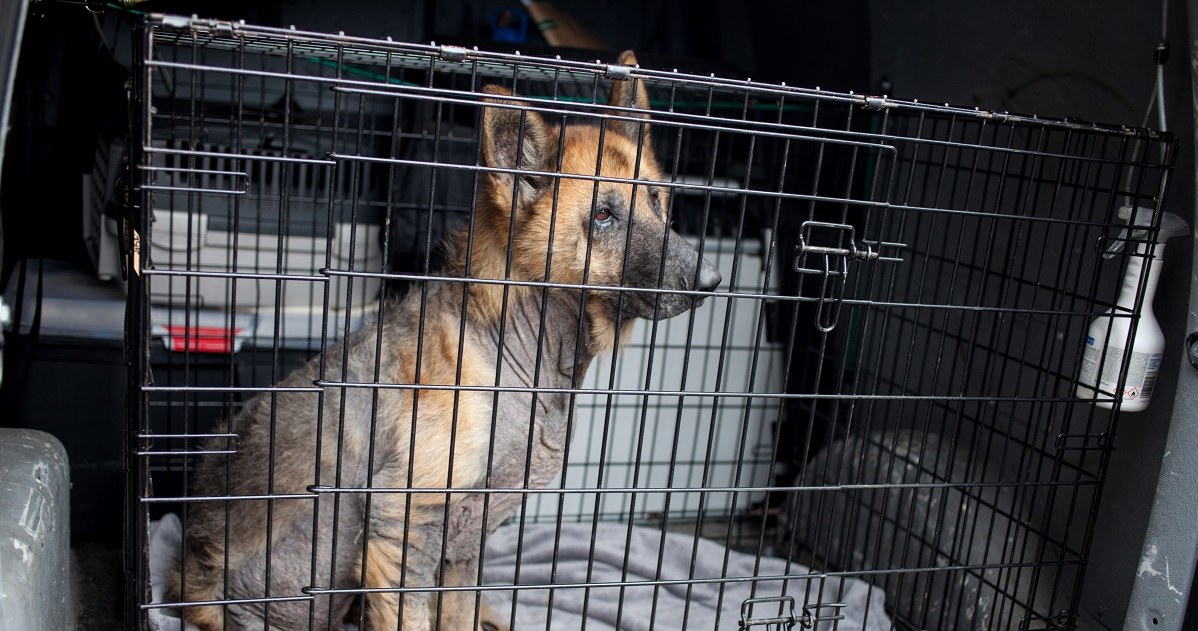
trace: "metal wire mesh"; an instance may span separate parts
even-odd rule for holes
[[[359,595],[440,595],[434,621],[449,618],[450,595],[508,592],[529,603],[548,593],[539,628],[554,628],[553,595],[617,589],[616,628],[757,628],[1072,629],[1116,415],[1075,394],[1086,324],[1113,305],[1132,252],[1102,256],[1124,227],[1120,206],[1160,208],[1173,160],[1172,140],[1152,132],[642,69],[289,31],[154,15],[146,24],[133,96],[136,122],[131,154],[138,194],[130,244],[134,402],[129,424],[131,617],[141,624],[167,611],[221,609],[237,629],[236,607],[265,619],[298,604],[312,629],[339,625],[330,602],[346,601],[350,620],[371,623]],[[444,315],[466,332],[467,310],[428,298],[439,286],[502,288],[502,313],[540,310],[564,296],[583,317],[585,300],[613,283],[520,277],[510,253],[529,246],[510,222],[499,276],[446,276],[445,238],[469,252],[478,237],[480,193],[507,173],[546,180],[537,188],[558,214],[561,181],[582,181],[596,193],[584,201],[588,218],[606,185],[667,190],[673,227],[723,275],[720,287],[700,306],[665,320],[635,319],[637,296],[699,295],[692,287],[622,287],[617,320],[637,320],[626,337],[563,380],[542,379],[541,360],[484,383],[462,377],[440,384],[411,379],[388,380],[381,322],[408,312],[418,358]],[[643,122],[633,110],[607,105],[613,86],[635,85],[649,96],[650,126],[631,143],[638,156],[653,146],[664,178],[488,164],[481,129],[486,84],[514,89],[522,136],[533,119],[602,127]],[[449,468],[431,483],[394,485],[341,473],[356,458],[343,435],[309,453],[287,452],[294,400],[313,410],[315,435],[345,424],[351,400],[366,401],[369,463],[397,435],[376,435],[375,427],[416,422],[411,399],[451,393]],[[481,521],[513,528],[517,580],[524,546],[548,536],[554,564],[566,553],[568,524],[591,525],[585,580],[573,583],[488,581],[450,581],[448,544],[465,527],[450,518],[462,497],[481,502]],[[372,532],[341,525],[338,517],[405,497],[409,508],[432,494],[446,498],[429,523],[443,543],[430,581],[410,575],[392,585],[342,579],[337,548],[367,550]],[[189,597],[187,570],[164,594],[152,591],[148,521],[179,514],[182,534],[225,542],[216,596]],[[521,484],[499,474],[500,400],[521,400],[529,455],[543,419],[564,418],[570,444],[545,481],[526,466]],[[649,551],[650,577],[630,579],[631,541],[642,529],[684,537],[682,577],[669,577],[666,538]],[[238,585],[229,541],[260,528],[267,561],[261,585]],[[483,399],[490,438],[473,447],[457,437],[460,401]],[[619,525],[623,573],[612,579],[593,574],[609,524]],[[541,357],[546,337],[499,325],[499,343]],[[307,510],[307,556],[287,558],[289,514]],[[702,541],[725,551],[715,576],[696,574]],[[454,457],[480,463],[481,481],[455,484]],[[268,480],[238,480],[238,459],[256,459]],[[710,588],[718,612],[708,621],[689,608]],[[351,374],[344,356],[373,357],[374,375]],[[255,451],[248,421],[262,418],[270,449]],[[266,525],[238,519],[241,505],[265,504]],[[686,610],[658,614],[658,597],[680,592]],[[646,616],[624,598],[638,587],[653,593]],[[467,344],[454,328],[450,356],[462,358]],[[406,462],[434,456],[405,441]],[[532,626],[512,608],[499,625]],[[594,243],[592,224],[562,224]],[[747,555],[752,570],[734,569],[731,554]],[[548,259],[553,248],[543,239],[532,254]],[[219,522],[191,517],[206,504]],[[204,551],[184,544],[182,565]],[[599,255],[586,245],[587,271]]]

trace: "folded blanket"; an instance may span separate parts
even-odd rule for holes
[[[488,539],[484,567],[485,586],[610,584],[605,586],[485,590],[483,594],[494,612],[509,621],[514,599],[516,616],[513,631],[578,631],[584,628],[591,631],[738,629],[745,599],[788,595],[794,598],[796,613],[801,615],[804,607],[842,603],[843,620],[821,622],[817,630],[860,631],[887,631],[892,625],[884,610],[885,593],[857,579],[824,578],[809,573],[808,567],[778,559],[736,552],[708,539],[699,539],[696,547],[694,536],[606,522],[594,527],[588,523],[562,524],[560,537],[554,524],[533,524],[523,527],[503,526]],[[171,566],[177,562],[182,536],[179,518],[169,515],[150,524],[150,568],[153,602],[165,602],[165,580]],[[151,609],[151,627],[161,631],[191,631],[181,627],[177,610]],[[752,618],[774,617],[778,612],[777,604],[767,603],[752,609]],[[837,610],[827,607],[808,609],[819,616],[836,616]],[[659,585],[617,586],[610,583],[631,583],[651,581]],[[784,577],[788,580],[755,580],[751,577]]]

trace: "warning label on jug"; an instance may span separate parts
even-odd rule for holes
[[[1084,350],[1079,379],[1084,384],[1091,385],[1095,383],[1101,364],[1101,377],[1098,381],[1098,389],[1110,392],[1114,392],[1118,383],[1123,362],[1123,349],[1111,348],[1104,354],[1095,346],[1087,344]],[[1156,381],[1161,359],[1161,353],[1147,353],[1133,352],[1129,363],[1123,393],[1123,399],[1128,400],[1150,397]]]

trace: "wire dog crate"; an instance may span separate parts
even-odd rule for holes
[[[143,29],[133,92],[135,126],[130,144],[135,190],[129,245],[133,395],[129,429],[129,620],[153,629],[181,615],[208,628],[259,628],[299,621],[308,628],[434,628],[545,629],[1073,629],[1117,415],[1076,394],[1087,324],[1114,305],[1133,247],[1103,255],[1127,238],[1121,207],[1160,208],[1175,155],[1171,138],[1151,132],[653,70],[154,15]],[[500,350],[480,381],[470,375],[477,312],[499,313],[488,334]],[[672,220],[648,249],[633,244],[639,205],[663,203]],[[675,248],[697,254],[675,285],[665,277]],[[400,574],[379,580],[381,545],[394,543]],[[622,244],[599,235],[613,216],[626,222]],[[602,329],[607,307],[625,332],[597,342]],[[1103,357],[1123,381],[1123,358]],[[573,260],[582,280],[561,280]],[[425,410],[452,399],[439,418]],[[206,562],[216,575],[188,574]]]

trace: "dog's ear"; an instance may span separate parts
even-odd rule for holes
[[[611,111],[611,113],[626,117],[633,116],[647,120],[649,116],[650,105],[647,89],[644,81],[640,79],[616,79],[612,81],[611,91],[608,104],[613,107],[634,108],[644,112]],[[648,124],[629,120],[611,120],[607,123],[609,131],[614,131],[636,142],[643,132],[648,140]],[[639,64],[633,51],[625,50],[617,60],[617,64],[633,66]]]
[[[539,113],[511,107],[520,103],[511,99],[487,99],[483,102],[505,105],[509,107],[484,107],[482,117],[482,154],[485,165],[496,168],[538,171],[552,171],[556,162],[557,140],[554,131]],[[522,202],[531,202],[539,192],[545,189],[549,180],[548,176],[526,173],[511,174],[505,173],[491,173],[510,199],[513,182],[518,186]],[[484,93],[499,96],[512,96],[512,91],[495,85],[488,85],[483,88]]]

